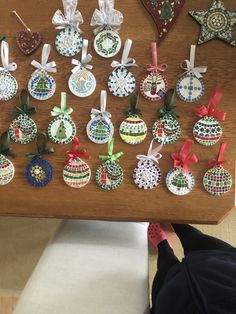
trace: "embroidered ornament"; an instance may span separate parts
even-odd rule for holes
[[[22,90],[20,95],[19,96],[19,101],[20,107],[16,107],[15,111],[13,112],[14,118],[9,127],[9,132],[11,139],[17,143],[22,144],[27,144],[34,140],[37,134],[37,127],[35,122],[28,115],[36,113],[36,109],[34,107],[30,108],[29,107],[29,101],[30,101],[28,92],[26,90]]]
[[[48,135],[51,140],[55,143],[60,144],[67,144],[72,141],[76,134],[76,127],[70,116],[74,109],[70,108],[66,109],[66,93],[62,91],[61,96],[61,108],[55,106],[51,112],[51,115],[55,117],[50,123],[48,127]]]
[[[168,173],[166,177],[166,185],[169,191],[174,194],[180,196],[190,193],[193,189],[195,182],[194,177],[192,173],[189,169],[189,164],[198,162],[198,158],[195,154],[188,156],[190,150],[193,144],[193,140],[187,139],[180,152],[176,153],[172,153],[171,156],[174,161],[174,166]]]
[[[156,101],[162,99],[167,91],[168,83],[166,79],[160,72],[164,72],[167,68],[167,64],[162,64],[158,65],[157,50],[157,45],[154,41],[151,45],[152,55],[152,64],[151,64],[147,66],[147,70],[149,73],[141,80],[140,87],[141,94],[147,99],[152,101]]]
[[[57,35],[55,41],[55,45],[58,52],[60,54],[67,57],[73,57],[81,51],[82,47],[82,37],[80,27],[79,29],[80,24],[83,24],[83,18],[80,11],[76,10],[77,6],[77,0],[62,0],[64,11],[64,15],[61,10],[57,10],[54,15],[52,19],[52,23],[57,27],[55,28],[61,30]]]
[[[63,170],[63,178],[66,184],[71,187],[74,188],[81,188],[88,184],[90,180],[91,176],[91,170],[88,164],[81,159],[87,159],[91,157],[86,153],[86,150],[79,150],[79,141],[77,137],[76,136],[73,140],[73,150],[66,153],[68,158],[67,162]]]
[[[226,193],[231,189],[232,183],[232,178],[230,172],[227,171],[222,165],[225,161],[222,160],[222,157],[227,145],[226,143],[221,143],[219,154],[217,160],[213,160],[213,161],[209,163],[210,168],[205,174],[203,179],[203,183],[205,190],[209,193],[213,195],[218,196],[222,195]]]
[[[75,65],[75,66],[69,79],[68,85],[70,90],[75,96],[84,98],[89,96],[95,91],[96,87],[96,81],[95,77],[90,71],[93,67],[94,66],[87,64],[92,60],[92,56],[89,54],[87,54],[88,43],[88,39],[84,39],[83,44],[81,62],[75,59],[72,59],[72,64]]]
[[[120,51],[121,47],[121,40],[118,34],[120,27],[123,22],[123,15],[121,12],[114,9],[114,0],[99,0],[99,10],[95,8],[91,21],[90,26],[96,26],[93,32],[95,36],[94,43],[94,48],[97,54],[105,58],[110,58],[116,55]]]
[[[120,135],[122,140],[127,143],[135,145],[140,143],[143,142],[146,137],[147,133],[147,128],[146,123],[138,116],[141,112],[141,110],[137,108],[139,97],[137,94],[131,96],[130,103],[130,108],[127,112],[127,117],[121,124],[119,130]]]
[[[41,60],[41,64],[38,62],[34,60],[31,63],[37,70],[33,72],[30,79],[28,83],[28,88],[29,92],[34,99],[41,100],[41,101],[46,100],[52,97],[55,92],[56,88],[56,84],[52,76],[47,73],[49,72],[53,72],[54,74],[57,70],[56,69],[56,63],[53,61],[49,63],[47,63],[49,55],[50,55],[51,47],[49,44],[44,44],[42,52]]]
[[[137,66],[134,59],[128,57],[132,44],[132,40],[128,39],[127,39],[125,43],[125,44],[121,61],[121,63],[114,61],[111,64],[112,67],[115,68],[110,75],[108,79],[108,87],[110,92],[115,96],[120,97],[124,97],[128,96],[134,92],[136,85],[136,80],[134,76],[131,72],[129,72],[127,68],[133,66]]]
[[[17,68],[17,64],[15,63],[9,63],[9,46],[7,42],[2,40],[1,45],[1,59],[3,67],[0,67],[0,100],[3,101],[7,101],[11,99],[17,94],[18,88],[18,84],[15,78],[11,75],[10,71],[14,72]]]
[[[200,36],[199,37],[198,44],[204,43],[216,38],[220,39],[229,44],[235,46],[234,32],[233,31],[236,24],[236,12],[230,11],[225,8],[223,1],[218,0],[214,0],[210,6],[207,10],[195,11],[190,11],[189,13],[201,26]]]
[[[206,146],[210,146],[216,144],[222,136],[222,129],[220,123],[216,119],[223,121],[226,119],[226,112],[220,112],[216,110],[216,106],[220,101],[223,95],[223,91],[216,89],[212,91],[212,95],[209,102],[208,107],[202,106],[199,109],[195,110],[195,114],[201,118],[194,126],[193,131],[193,135],[196,141],[201,144]]]
[[[99,186],[103,189],[108,190],[113,190],[119,187],[123,181],[124,179],[124,175],[123,170],[119,164],[117,162],[120,157],[123,156],[123,152],[120,152],[113,155],[113,153],[114,139],[112,138],[108,143],[108,155],[106,156],[99,156],[100,159],[106,161],[101,165],[100,165],[96,172],[96,181]]]
[[[179,122],[176,120],[180,117],[178,115],[174,113],[176,106],[174,106],[175,98],[175,93],[173,89],[171,89],[165,94],[164,105],[164,109],[160,109],[159,118],[154,124],[152,128],[153,137],[156,141],[161,143],[164,144],[171,144],[175,142],[179,139],[180,136],[182,131]]]
[[[91,110],[91,119],[88,123],[86,129],[88,137],[91,141],[98,144],[102,144],[106,143],[112,138],[114,133],[114,129],[113,125],[111,121],[111,115],[110,113],[106,111],[107,93],[104,89],[102,92],[101,90],[101,106],[100,110],[94,109]]]
[[[54,152],[54,148],[46,148],[47,138],[45,133],[38,133],[37,138],[37,152],[36,154],[32,153],[28,153],[26,156],[30,158],[31,158],[31,160],[27,165],[25,169],[25,175],[26,179],[30,185],[37,187],[43,187],[50,183],[52,179],[53,173],[53,169],[51,164],[46,160],[42,158],[42,155],[46,154],[50,154]]]
[[[15,171],[13,163],[8,159],[4,156],[7,155],[14,157],[16,156],[12,153],[12,149],[8,147],[10,142],[10,137],[8,132],[6,132],[2,134],[0,140],[0,186],[6,185],[9,183],[10,183],[14,176]]]
[[[158,160],[163,157],[162,156],[159,152],[160,152],[163,146],[161,145],[156,148],[157,149],[152,149],[153,141],[152,139],[147,155],[137,155],[136,157],[139,161],[137,166],[135,169],[133,174],[134,182],[138,187],[146,190],[147,189],[152,189],[158,186],[161,180],[162,175],[161,172],[160,168],[158,166]]]
[[[196,46],[195,45],[191,45],[190,58],[190,60],[185,60],[181,66],[181,68],[185,70],[184,74],[181,76],[177,82],[176,89],[176,91],[180,99],[186,102],[194,102],[199,100],[203,95],[205,91],[205,87],[201,72],[202,73],[206,73],[208,67],[204,66],[198,67],[194,67],[195,59]]]

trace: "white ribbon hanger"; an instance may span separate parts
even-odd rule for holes
[[[41,65],[38,61],[34,60],[31,63],[34,67],[38,69],[47,71],[48,72],[57,72],[56,65],[55,61],[54,61],[47,63],[51,50],[51,45],[47,44],[44,44],[42,51],[41,60]]]
[[[15,71],[17,68],[17,64],[15,63],[9,63],[9,45],[6,41],[2,41],[1,46],[1,59],[3,67],[0,67],[0,70],[3,71],[3,70],[10,71]]]
[[[83,39],[82,53],[81,57],[81,61],[80,61],[76,59],[72,59],[71,63],[76,66],[72,69],[72,73],[75,74],[78,70],[82,69],[86,69],[90,70],[94,67],[92,65],[88,64],[92,59],[92,55],[91,54],[87,54],[88,46],[88,41],[87,39]]]
[[[100,96],[100,110],[96,109],[93,108],[91,111],[91,119],[93,119],[99,116],[103,116],[102,117],[107,123],[109,123],[111,118],[111,114],[110,113],[106,111],[107,96],[107,92],[104,90],[102,90]]]
[[[197,78],[201,78],[202,77],[201,73],[206,73],[207,71],[207,66],[195,67],[194,66],[195,62],[196,46],[197,45],[191,45],[190,56],[190,60],[183,60],[185,61],[181,64],[181,68],[185,70],[187,70],[182,74],[184,75],[187,73],[193,73]]]
[[[127,39],[124,46],[121,62],[115,61],[114,60],[111,64],[111,67],[116,68],[122,66],[129,67],[134,66],[138,66],[134,58],[130,58],[128,57],[131,49],[132,44],[132,40],[131,39]]]
[[[142,161],[149,160],[151,160],[157,163],[158,164],[160,158],[161,160],[162,156],[159,152],[162,150],[163,146],[163,144],[160,145],[154,149],[152,149],[153,145],[154,139],[153,139],[150,144],[149,148],[148,153],[147,155],[137,155],[136,158]]]
[[[77,0],[62,0],[63,4],[64,11],[64,15],[59,8],[55,13],[52,19],[52,23],[56,26],[56,29],[63,29],[69,26],[70,26],[80,32],[81,32],[80,27],[79,29],[80,24],[83,24],[83,18],[81,12],[78,10],[76,10],[77,6]]]

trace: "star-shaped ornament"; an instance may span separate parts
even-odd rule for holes
[[[233,33],[233,29],[236,24],[236,12],[230,11],[225,8],[224,3],[220,0],[214,0],[208,9],[209,10],[193,11],[189,11],[189,13],[201,26],[200,36],[199,37],[198,44],[204,43],[216,38],[220,39],[233,46],[235,46],[235,41]]]

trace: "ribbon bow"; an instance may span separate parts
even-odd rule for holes
[[[140,94],[136,93],[132,95],[131,94],[130,101],[130,110],[129,108],[126,112],[127,116],[140,115],[141,115],[141,110],[137,108],[139,101],[139,95]]]
[[[132,40],[131,39],[127,39],[124,46],[121,62],[115,61],[114,60],[111,64],[111,67],[116,68],[120,67],[121,66],[129,67],[134,66],[139,66],[136,63],[135,59],[131,58],[128,58],[129,53],[131,49],[132,44]]]
[[[12,151],[12,148],[9,147],[10,141],[10,135],[8,131],[7,131],[3,133],[2,132],[0,139],[0,154],[5,155],[6,155],[10,156],[14,158],[15,157],[15,153],[14,155]]]
[[[227,143],[223,142],[222,144],[221,142],[220,149],[218,155],[217,160],[213,160],[209,162],[209,168],[218,167],[225,163],[225,161],[221,158],[223,158],[223,154],[227,146]]]
[[[210,116],[214,117],[219,120],[224,121],[226,118],[227,113],[222,111],[218,111],[214,109],[216,109],[216,107],[222,98],[223,96],[223,92],[219,89],[215,88],[213,91],[207,107],[203,105],[199,108],[195,110],[194,111],[196,115],[202,118],[202,117],[206,116]]]
[[[119,11],[114,9],[114,0],[99,0],[99,6],[100,10],[96,9],[95,10],[92,17],[90,24],[92,26],[97,26],[93,31],[96,36],[99,32],[100,32],[107,27],[111,28],[114,31],[118,33],[120,29],[120,27],[123,22],[123,14]]]
[[[113,138],[108,141],[108,155],[101,155],[98,157],[102,160],[106,160],[105,161],[107,160],[114,161],[118,160],[121,156],[123,156],[124,153],[122,152],[118,152],[120,153],[113,154],[114,140],[114,138]]]
[[[26,156],[32,159],[39,158],[43,157],[42,156],[42,155],[54,153],[54,148],[51,147],[47,148],[46,149],[47,139],[47,135],[43,132],[41,132],[37,134],[36,143],[37,151],[36,155],[35,153],[27,153]]]
[[[157,50],[157,46],[156,42],[152,42],[151,46],[152,56],[152,64],[147,65],[147,71],[158,71],[162,72],[166,71],[168,67],[167,64],[158,64]]]
[[[34,67],[38,69],[47,71],[48,72],[57,72],[56,67],[55,69],[56,65],[55,61],[53,61],[49,63],[47,63],[51,50],[51,45],[47,44],[44,44],[42,52],[41,61],[41,65],[38,61],[34,60],[31,63]]]
[[[157,164],[159,163],[158,160],[162,158],[162,155],[159,153],[163,147],[163,144],[160,145],[154,149],[152,149],[153,145],[154,139],[153,139],[150,144],[149,148],[148,153],[147,155],[137,155],[136,158],[142,161],[147,160],[151,160],[157,163]]]
[[[181,68],[185,70],[186,71],[182,74],[184,75],[187,73],[191,73],[195,75],[198,79],[202,77],[201,73],[206,73],[207,71],[207,66],[195,67],[194,68],[195,59],[196,49],[196,45],[191,45],[190,56],[190,60],[184,60],[182,64],[181,63]]]
[[[1,59],[3,67],[0,67],[1,72],[2,70],[11,71],[15,71],[17,68],[17,64],[15,63],[9,63],[9,45],[6,41],[2,41],[1,46]]]
[[[180,117],[174,112],[176,106],[173,105],[175,101],[175,93],[174,89],[169,89],[165,95],[164,98],[164,109],[160,109],[159,112],[159,118],[162,118],[164,115],[169,114],[176,118],[176,119]]]
[[[99,116],[102,116],[102,120],[103,118],[108,124],[110,121],[111,115],[110,113],[106,111],[107,96],[107,92],[104,90],[101,91],[100,100],[100,110],[94,109],[94,107],[91,111],[91,119],[93,119]]]
[[[21,94],[19,96],[19,101],[20,107],[17,106],[15,110],[13,112],[13,117],[15,118],[21,114],[25,114],[28,115],[36,113],[36,108],[34,107],[29,108],[29,104],[30,100],[29,94],[27,90],[23,89],[21,92]]]
[[[83,18],[80,11],[76,10],[77,6],[77,0],[62,0],[63,4],[64,12],[64,16],[60,9],[56,11],[52,19],[52,24],[56,26],[56,29],[63,29],[69,26],[70,26],[80,32],[81,32],[80,28],[79,27],[80,24],[83,24]]]
[[[69,117],[70,115],[73,111],[73,109],[71,108],[67,108],[66,110],[66,94],[67,93],[63,92],[61,94],[61,106],[60,108],[56,106],[55,106],[51,112],[51,116],[65,115]]]
[[[187,139],[185,143],[179,152],[172,153],[171,156],[174,161],[174,167],[181,167],[185,173],[189,172],[189,165],[193,163],[197,163],[198,161],[197,155],[193,154],[189,156],[189,153],[194,142],[190,139]]]
[[[72,73],[74,74],[79,70],[84,68],[85,69],[89,69],[90,71],[93,67],[94,66],[87,64],[92,60],[92,56],[91,54],[87,54],[88,44],[88,40],[86,39],[83,40],[82,50],[81,61],[75,60],[77,59],[72,59],[71,63],[74,65],[77,65],[72,69]]]
[[[66,163],[67,164],[71,163],[74,160],[78,158],[80,158],[89,159],[90,157],[89,153],[88,155],[85,149],[79,150],[79,141],[78,137],[75,136],[73,140],[73,146],[72,151],[67,151],[66,153],[66,157],[67,155],[68,159]]]

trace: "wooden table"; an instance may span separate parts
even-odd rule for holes
[[[90,184],[79,190],[69,188],[63,182],[62,171],[65,160],[65,153],[72,145],[65,146],[53,145],[56,151],[52,156],[45,157],[52,163],[54,170],[54,180],[46,187],[39,189],[29,186],[24,177],[24,169],[28,161],[24,154],[35,151],[35,143],[25,145],[12,144],[17,157],[14,162],[16,173],[12,182],[8,185],[0,188],[0,215],[43,217],[145,221],[163,221],[197,223],[219,223],[234,206],[235,196],[233,186],[231,191],[222,197],[213,197],[203,190],[202,179],[207,167],[208,160],[216,157],[220,145],[207,148],[195,143],[193,149],[200,159],[199,163],[191,168],[196,179],[194,191],[187,196],[179,197],[172,195],[167,189],[163,178],[159,187],[150,191],[139,190],[133,183],[132,174],[137,162],[136,155],[146,153],[151,139],[151,127],[157,117],[157,111],[164,102],[150,102],[141,98],[140,107],[143,111],[143,117],[149,128],[148,136],[144,143],[136,146],[125,144],[119,137],[118,128],[125,115],[125,111],[129,104],[129,98],[119,99],[108,94],[108,110],[112,113],[116,139],[115,151],[124,151],[124,156],[120,161],[125,173],[125,180],[118,190],[110,192],[100,189],[95,182],[95,172],[100,162],[98,155],[107,153],[107,145],[95,145],[87,139],[86,126],[90,118],[90,109],[100,107],[100,90],[106,88],[107,76],[111,72],[110,61],[96,56],[92,45],[94,36],[89,25],[92,14],[97,5],[97,0],[79,0],[79,8],[83,15],[85,23],[81,26],[84,38],[89,38],[89,50],[93,55],[94,73],[97,79],[97,88],[95,93],[87,99],[76,98],[69,91],[67,82],[72,67],[71,60],[58,55],[54,47],[50,60],[57,61],[58,72],[53,75],[57,84],[57,91],[51,99],[45,102],[39,102],[32,99],[31,104],[37,106],[38,112],[34,117],[39,130],[46,131],[48,124],[51,120],[50,111],[54,105],[60,104],[60,91],[68,91],[68,106],[72,106],[74,110],[72,117],[78,128],[78,135],[82,146],[86,147],[92,158],[89,162],[93,174]],[[225,94],[219,108],[228,112],[228,119],[222,124],[224,132],[223,140],[227,140],[229,145],[224,157],[228,160],[227,167],[234,177],[236,142],[235,124],[236,120],[235,106],[236,68],[235,49],[218,40],[197,47],[197,65],[208,65],[208,70],[204,77],[206,84],[205,96],[196,104],[189,104],[176,100],[177,110],[180,115],[183,133],[180,141],[163,149],[163,158],[160,163],[164,177],[172,166],[171,152],[178,151],[187,137],[191,137],[193,125],[198,120],[191,110],[198,105],[207,104],[212,89],[216,86],[222,87]],[[61,1],[35,0],[16,1],[18,0],[5,1],[1,0],[2,8],[0,18],[0,32],[5,34],[10,46],[10,58],[19,64],[14,74],[21,88],[26,88],[31,74],[34,70],[30,63],[33,59],[40,61],[41,48],[32,56],[26,57],[18,49],[15,39],[15,33],[22,27],[10,11],[16,9],[32,29],[43,34],[44,42],[53,44],[57,32],[51,23],[51,19],[56,9],[63,7]],[[206,8],[211,1],[199,0],[187,0],[176,26],[159,49],[159,61],[168,63],[168,70],[166,74],[170,87],[174,87],[177,79],[182,73],[179,64],[189,56],[190,45],[196,43],[199,32],[199,25],[187,14],[189,10]],[[157,38],[157,32],[153,21],[139,0],[116,0],[116,8],[124,13],[124,21],[120,34],[122,39],[130,38],[134,41],[130,57],[135,57],[140,67],[131,69],[139,81],[143,75],[145,65],[150,62],[150,43]],[[15,99],[0,105],[0,131],[6,130],[11,120],[10,113],[19,100]],[[236,10],[235,0],[226,0],[225,4],[229,8]],[[115,59],[120,60],[121,52]]]

